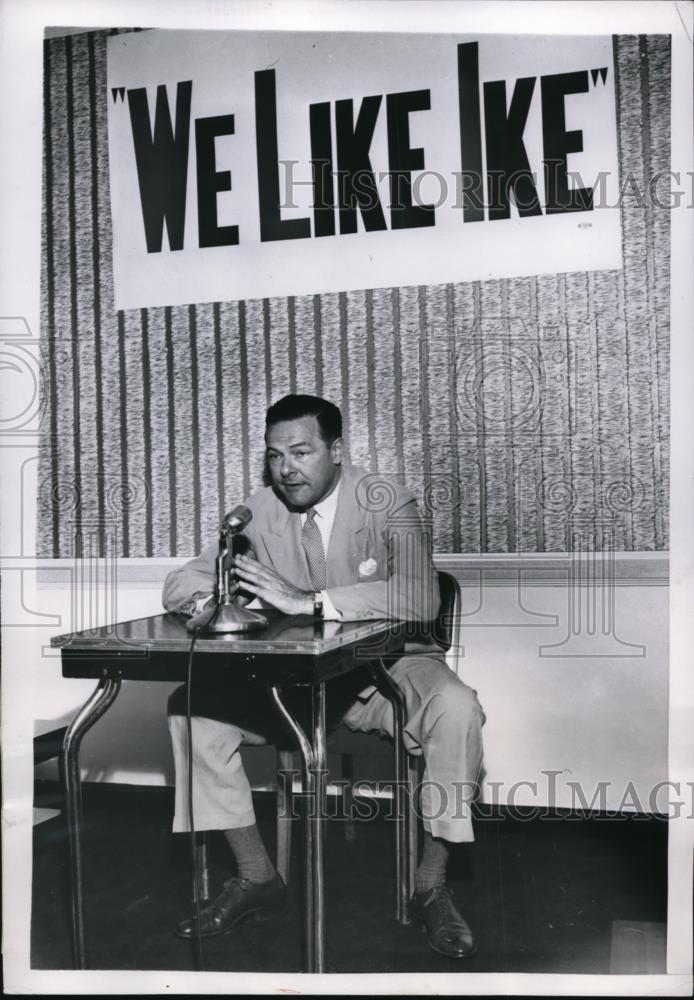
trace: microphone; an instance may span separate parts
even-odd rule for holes
[[[252,519],[252,513],[249,508],[244,505],[238,505],[225,515],[219,532],[224,534],[229,533],[235,534],[243,530]]]
[[[252,511],[244,505],[236,505],[224,518],[220,527],[219,542],[219,550],[215,565],[216,570],[215,605],[205,610],[191,620],[188,627],[192,630],[213,633],[237,633],[267,626],[267,618],[236,603],[232,595],[231,569],[228,563],[229,557],[233,557],[235,548],[235,538],[252,519]]]

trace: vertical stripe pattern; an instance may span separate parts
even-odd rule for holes
[[[212,537],[222,514],[263,483],[263,434],[267,404],[289,391],[323,394],[341,406],[353,462],[394,475],[409,485],[431,523],[437,552],[565,551],[578,533],[595,546],[658,551],[668,546],[669,382],[669,188],[660,179],[651,198],[638,195],[669,168],[670,46],[668,36],[621,36],[614,38],[624,268],[616,271],[371,290],[115,312],[113,303],[107,133],[106,30],[48,40],[45,44],[41,318],[47,356],[39,496],[40,556],[71,557],[85,535],[102,550],[126,556],[191,556]]]

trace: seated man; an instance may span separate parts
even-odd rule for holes
[[[322,599],[325,619],[343,620],[375,618],[428,621],[436,616],[440,603],[428,536],[424,531],[413,496],[392,479],[373,477],[343,463],[342,421],[338,407],[315,396],[288,395],[267,409],[265,440],[266,456],[271,485],[256,492],[246,502],[254,517],[244,531],[250,551],[234,560],[237,595],[291,615],[313,613],[315,600]],[[436,644],[410,645],[389,671],[405,695],[407,714],[405,737],[408,752],[423,755],[425,767],[421,806],[425,837],[411,907],[413,919],[426,927],[432,948],[449,957],[464,958],[475,952],[472,933],[456,908],[445,880],[449,843],[473,841],[469,802],[461,802],[461,789],[474,787],[482,761],[481,727],[485,719],[475,693],[451,672]],[[223,689],[192,691],[193,805],[196,830],[222,829],[237,862],[238,875],[226,883],[220,896],[200,911],[201,933],[206,936],[226,933],[246,915],[284,903],[284,886],[267,853],[256,826],[250,788],[238,749],[243,739],[261,742],[278,730],[277,712],[264,690],[238,689],[231,676]],[[391,704],[358,669],[329,683],[328,705],[350,729],[392,734],[393,717]],[[215,583],[216,540],[198,557],[171,573],[164,584],[163,602],[167,610],[194,614],[210,600]],[[188,830],[185,688],[179,688],[170,699],[169,719],[176,769],[175,832]],[[195,916],[180,924],[176,933],[187,939],[197,933]]]

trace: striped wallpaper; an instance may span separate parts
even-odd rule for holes
[[[113,304],[106,111],[106,34],[99,31],[46,40],[42,289],[42,334],[45,350],[46,417],[40,454],[39,516],[41,557],[71,557],[83,550],[127,556],[192,556],[214,534],[221,514],[261,482],[264,412],[269,402],[292,390],[323,394],[343,407],[352,463],[400,476],[415,490],[432,520],[437,552],[553,552],[575,547],[660,551],[668,546],[669,313],[669,224],[666,187],[659,185],[662,208],[640,195],[650,176],[669,168],[670,36],[615,37],[624,268],[620,270],[115,312]]]

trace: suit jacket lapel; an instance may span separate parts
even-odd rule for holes
[[[289,511],[276,496],[272,511],[272,522],[262,534],[263,541],[273,566],[278,573],[301,589],[311,590],[311,586],[305,554],[301,542],[301,531],[300,514]]]
[[[328,588],[350,584],[357,582],[361,548],[361,533],[366,527],[366,512],[358,506],[356,495],[356,479],[350,466],[343,466],[342,474],[336,512],[327,555],[327,574]]]

